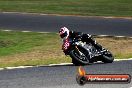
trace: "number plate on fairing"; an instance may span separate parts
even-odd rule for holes
[[[70,46],[70,44],[69,39],[65,39],[67,40],[64,40],[62,47],[62,48],[65,52]]]

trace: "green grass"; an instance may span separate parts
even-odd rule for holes
[[[9,11],[18,12],[24,12],[37,13],[54,14],[77,15],[94,16],[132,16],[132,0],[0,0],[0,9],[1,13],[3,11],[11,12]]]
[[[11,54],[23,52],[29,51],[32,47],[38,47],[43,45],[47,45],[49,44],[49,40],[53,39],[53,35],[54,36],[56,37],[54,33],[52,34],[53,33],[49,34],[41,34],[30,32],[30,33],[14,32],[8,32],[0,31],[0,56],[10,55]]]
[[[58,35],[59,34],[53,33],[39,33],[31,32],[25,33],[16,31],[8,32],[0,31],[0,67],[18,66],[25,65],[40,65],[53,64],[58,63],[71,62],[71,58],[65,56],[61,49],[61,40]],[[119,38],[96,38],[97,41],[106,48],[108,48],[114,54],[115,58],[131,58],[132,56],[132,39],[126,38],[125,39]]]
[[[71,59],[67,57],[66,58],[61,49],[61,41],[59,37],[56,33],[37,33],[33,32],[25,33],[16,31],[10,32],[8,32],[0,31],[0,67],[14,66],[27,65],[40,65],[49,64],[58,63],[67,62],[71,62]]]

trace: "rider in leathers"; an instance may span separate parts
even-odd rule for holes
[[[97,43],[96,42],[93,38],[92,40],[92,36],[88,34],[85,34],[81,32],[69,31],[68,28],[64,27],[62,27],[59,32],[60,37],[64,40],[68,38],[72,39],[77,38],[79,39],[80,38],[82,42],[90,43],[95,46],[96,49],[101,50],[102,50],[102,46]]]

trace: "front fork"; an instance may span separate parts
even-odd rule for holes
[[[79,49],[76,44],[75,49],[76,50],[77,50],[79,55],[83,55],[83,54]],[[63,51],[67,57],[67,54],[68,56],[70,52],[68,51]]]
[[[75,46],[75,48],[79,53],[82,57],[83,53],[79,50],[77,46]]]

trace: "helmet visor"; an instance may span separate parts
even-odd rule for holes
[[[62,34],[61,33],[60,37],[63,38],[67,36],[67,32],[66,32]]]

